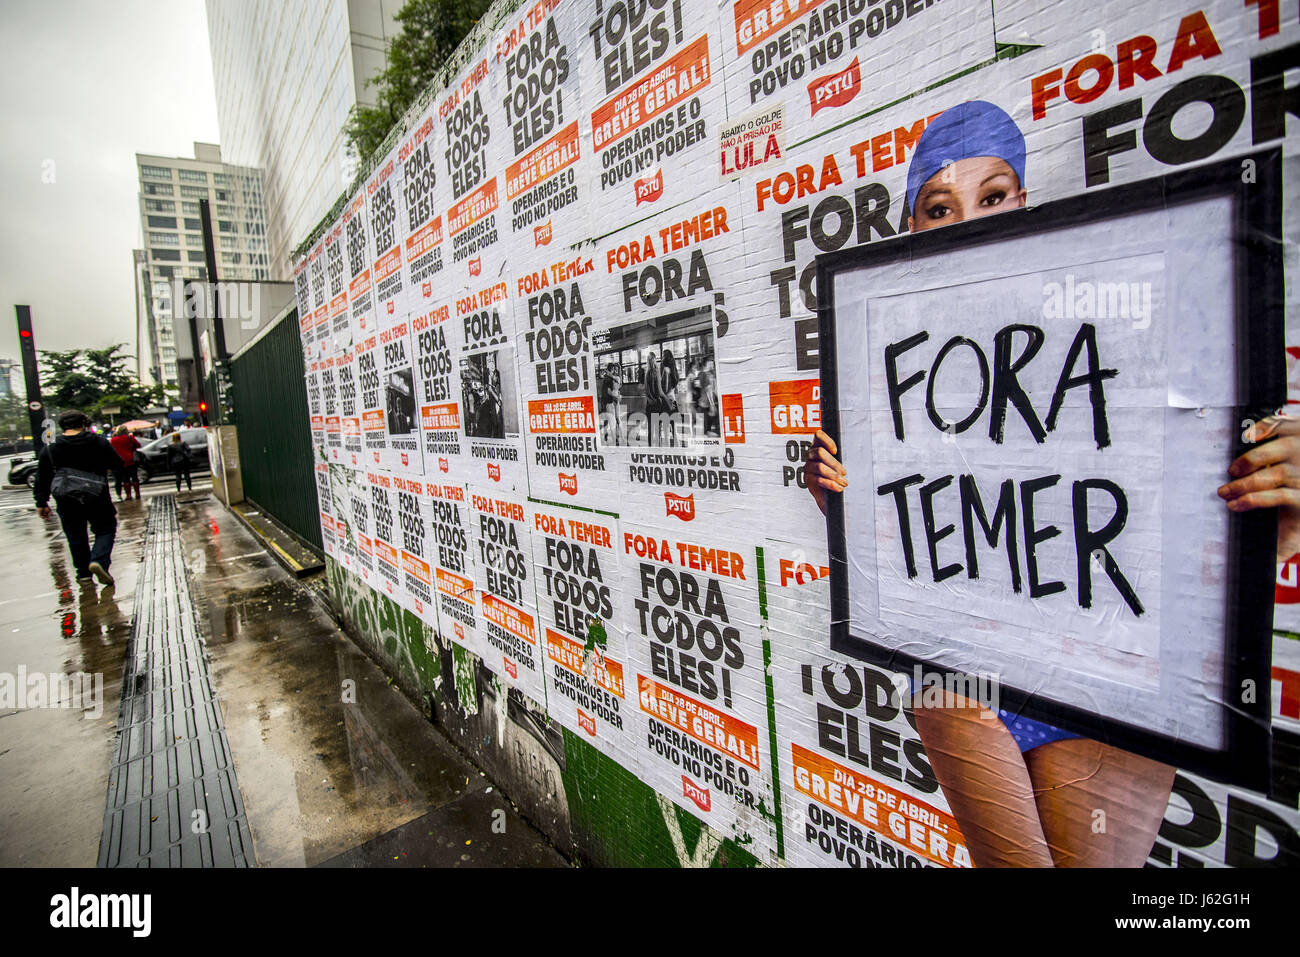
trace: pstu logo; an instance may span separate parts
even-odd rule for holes
[[[505,670],[512,679],[517,679],[518,676],[517,667],[511,660],[503,656],[503,661]]]
[[[702,811],[707,812],[711,809],[711,797],[709,789],[701,787],[684,775],[681,777],[684,796],[696,804]]]
[[[473,259],[469,260],[468,267],[469,274],[472,276],[477,276],[481,274],[482,265],[480,256]]]
[[[373,451],[372,454],[374,464],[378,465],[380,462],[380,455],[378,451]]]
[[[394,300],[388,300],[386,304],[387,311],[389,315],[393,315],[395,312],[395,304]]]
[[[653,176],[636,180],[634,185],[637,207],[643,202],[651,203],[659,199],[663,192],[663,172],[661,167]]]
[[[409,458],[408,453],[402,451],[401,456],[401,462],[404,467],[409,465]]]
[[[546,223],[536,226],[534,230],[535,248],[550,244],[552,236],[552,229],[551,222],[549,219]]]
[[[572,495],[576,495],[578,490],[577,477],[576,473],[572,475],[567,475],[559,473],[558,478],[560,491]]]
[[[842,106],[853,100],[861,89],[861,76],[859,60],[856,56],[853,62],[846,70],[812,81],[807,88],[811,106],[811,115],[815,116],[818,111],[823,108]]]
[[[438,467],[440,472],[445,473],[449,473],[449,460],[443,456],[438,459]]]
[[[499,482],[501,477],[500,468],[498,464],[487,463],[487,473],[490,479],[495,482]]]
[[[422,284],[422,294],[424,298],[431,298],[432,286],[431,281],[424,281]]]
[[[693,493],[684,497],[676,495],[670,492],[665,492],[666,515],[676,517],[683,521],[692,521],[695,516],[695,506]]]
[[[577,712],[578,723],[582,730],[592,737],[596,737],[596,726],[593,718],[589,715],[579,708]]]
[[[465,634],[462,625],[457,621],[454,625],[454,630],[457,638],[461,641],[465,641]]]

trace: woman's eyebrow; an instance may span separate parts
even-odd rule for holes
[[[1000,178],[1009,178],[1010,174],[1005,171],[1000,171],[992,174],[981,181],[980,186],[982,187],[993,181]]]
[[[923,190],[919,198],[921,200],[927,200],[933,197],[940,196],[948,196],[952,195],[953,191],[949,186],[939,186]]]

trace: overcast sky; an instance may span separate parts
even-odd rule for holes
[[[0,357],[18,358],[14,304],[31,305],[37,348],[55,350],[125,343],[134,355],[136,344],[132,251],[140,242],[135,152],[192,157],[193,141],[219,142],[203,0],[2,0],[0,7],[0,212]]]

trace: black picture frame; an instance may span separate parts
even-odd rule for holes
[[[1234,203],[1234,273],[1237,292],[1235,313],[1238,420],[1263,417],[1285,404],[1283,243],[1281,226],[1282,160],[1280,149],[1274,148],[1070,197],[1002,215],[990,216],[819,255],[817,261],[822,427],[837,441],[841,433],[834,288],[836,274],[869,266],[883,266],[986,242],[1066,230],[1116,215],[1155,210],[1214,197],[1229,197]],[[1272,509],[1230,515],[1227,564],[1229,571],[1222,696],[1223,748],[1211,749],[1002,685],[1000,691],[1003,708],[1225,783],[1266,791],[1269,777],[1271,702],[1271,655],[1277,525]],[[842,496],[826,496],[827,541],[830,561],[831,647],[836,652],[886,668],[909,672],[919,664],[929,673],[962,673],[874,642],[869,636],[851,634],[851,600],[848,590],[848,555]],[[1249,448],[1238,435],[1232,458]],[[1252,681],[1255,696],[1242,695]]]

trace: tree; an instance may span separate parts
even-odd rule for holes
[[[366,83],[377,89],[375,106],[355,106],[344,130],[349,144],[362,159],[374,153],[396,123],[449,59],[461,41],[491,5],[490,0],[409,0],[394,17],[403,27],[388,49],[386,68]]]
[[[29,413],[24,399],[13,391],[0,396],[0,441],[8,441],[30,435],[31,430]]]
[[[104,418],[103,408],[118,407],[122,417],[139,416],[145,408],[164,401],[165,393],[162,386],[143,387],[128,369],[129,357],[121,352],[125,344],[116,344],[102,349],[51,351],[42,350],[40,363],[42,390],[47,406],[57,410],[78,409],[95,418]]]

